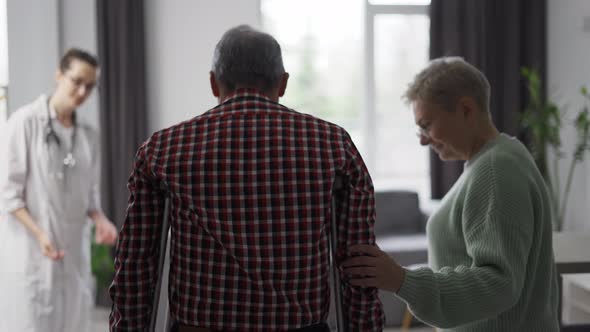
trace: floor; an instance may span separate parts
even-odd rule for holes
[[[93,312],[93,317],[92,328],[90,332],[103,332],[108,331],[108,319],[110,308],[102,307],[96,307]],[[419,327],[410,329],[411,332],[434,332],[434,329],[430,328],[422,327]],[[386,328],[383,332],[397,332],[402,330],[393,328]]]
[[[110,308],[102,307],[95,307],[93,311],[93,318],[90,332],[104,332],[109,330],[108,320]]]

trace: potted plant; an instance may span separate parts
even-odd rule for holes
[[[586,87],[582,87],[580,91],[584,99],[584,105],[575,116],[573,123],[577,138],[568,169],[565,185],[562,189],[559,177],[559,160],[564,158],[564,153],[562,149],[560,134],[565,114],[553,103],[542,95],[541,82],[537,71],[527,68],[521,68],[521,74],[526,82],[529,98],[528,103],[520,118],[521,125],[528,130],[530,137],[529,148],[541,173],[544,178],[551,195],[553,216],[554,230],[558,231],[562,230],[574,172],[577,164],[583,161],[586,153],[590,147],[590,122],[588,106],[590,96]],[[548,151],[552,150],[552,166],[548,167],[549,158]]]
[[[110,300],[108,296],[108,287],[110,286],[114,272],[114,262],[111,253],[112,247],[108,245],[98,244],[94,241],[94,228],[93,226],[91,248],[91,268],[95,281],[95,288],[96,304],[101,305],[110,306]]]

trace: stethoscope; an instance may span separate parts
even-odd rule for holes
[[[73,152],[75,147],[77,127],[76,122],[76,116],[75,111],[72,115],[73,130],[72,133],[72,143],[69,150],[63,160],[63,171],[67,168],[72,169],[76,164],[76,160],[74,157]],[[58,147],[61,147],[61,140],[54,129],[50,112],[49,100],[48,98],[47,105],[47,109],[48,123],[47,121],[45,140],[48,147],[52,140]],[[60,177],[64,178],[63,177],[63,172],[62,172]]]

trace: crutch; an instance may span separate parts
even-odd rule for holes
[[[156,325],[158,314],[158,310],[160,299],[160,293],[162,285],[163,273],[165,262],[167,250],[167,246],[169,230],[169,220],[170,198],[167,192],[164,207],[164,213],[162,223],[162,227],[159,250],[158,266],[157,271],[157,283],[156,287],[154,291],[150,321],[149,332],[156,332]],[[164,326],[168,323],[166,321]],[[166,315],[166,319],[167,321],[167,313]]]
[[[332,286],[332,292],[334,295],[336,315],[337,332],[344,332],[348,330],[348,326],[344,315],[344,311],[341,293],[341,282],[337,259],[338,229],[338,224],[337,207],[338,199],[344,196],[343,193],[345,192],[344,181],[343,177],[340,175],[336,175],[334,182],[331,203],[332,207],[331,230],[329,240],[330,266],[333,281]]]

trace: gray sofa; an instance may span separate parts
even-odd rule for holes
[[[421,210],[417,193],[410,191],[386,191],[376,193],[376,215],[375,232],[377,244],[400,264],[404,266],[419,265],[427,264],[427,243],[425,229],[427,217]],[[386,326],[400,326],[406,308],[405,304],[392,293],[380,290],[380,296],[386,316]]]

